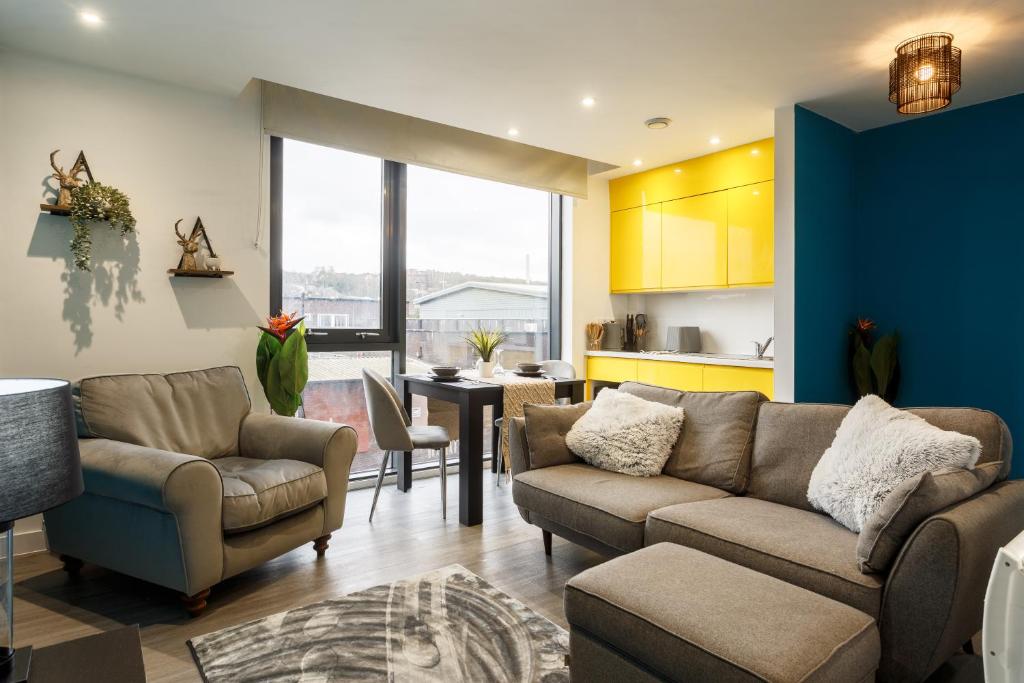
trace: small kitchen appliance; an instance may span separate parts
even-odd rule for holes
[[[701,353],[702,347],[700,328],[696,326],[669,326],[667,330],[665,350],[681,353]]]

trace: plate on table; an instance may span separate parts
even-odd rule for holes
[[[514,370],[514,374],[524,377],[538,378],[542,378],[544,375],[544,371],[528,372],[518,370]]]
[[[433,381],[438,382],[458,382],[466,379],[460,375],[450,376],[441,376],[428,373],[426,376]]]

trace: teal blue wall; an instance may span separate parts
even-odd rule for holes
[[[965,405],[992,409],[1005,419],[1020,444],[1024,442],[1024,208],[1024,94],[854,134],[831,129],[814,114],[798,108],[796,123],[796,400],[835,400],[850,396],[846,373],[836,373],[831,363],[845,360],[845,335],[830,328],[839,322],[845,327],[858,315],[874,318],[884,330],[898,327],[902,337],[900,405]],[[845,178],[836,167],[846,155],[851,159],[845,179],[853,198],[852,212],[836,189],[824,194],[821,183]],[[834,202],[840,216],[827,219],[819,198]],[[827,351],[810,349],[809,342],[833,339],[838,344]],[[1024,448],[1014,464],[1014,476],[1024,476]],[[824,313],[822,302],[832,289],[835,307]],[[836,233],[829,239],[820,234],[818,226]]]
[[[797,401],[846,403],[851,399],[846,370],[846,328],[855,312],[851,284],[856,263],[850,258],[853,247],[854,177],[854,132],[838,124],[799,106],[795,109],[795,299],[796,323],[794,340],[796,364],[794,392]]]

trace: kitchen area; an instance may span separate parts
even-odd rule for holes
[[[774,255],[773,233],[774,161],[772,138],[609,181],[610,215],[610,293],[617,319],[594,321],[587,325],[585,359],[588,397],[603,388],[628,380],[692,391],[758,390],[770,398],[774,395],[773,361]]]

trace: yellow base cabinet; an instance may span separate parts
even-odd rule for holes
[[[768,368],[756,368],[715,365],[704,365],[703,386],[704,391],[733,391],[754,390],[759,391],[771,399],[774,393],[773,370]]]
[[[611,217],[610,248],[610,289],[614,292],[656,290],[661,287],[661,265],[662,243],[661,204],[612,212]]]
[[[669,361],[657,361],[639,360],[637,366],[637,381],[649,384],[685,391],[703,391],[703,372],[704,366],[701,364],[685,363]]]
[[[698,287],[723,287],[727,285],[728,225],[728,204],[726,191],[707,194],[662,203],[661,289],[680,289]]]
[[[774,282],[774,244],[773,239],[774,205],[774,185],[773,180],[728,190],[728,284],[733,286],[768,284]]]

